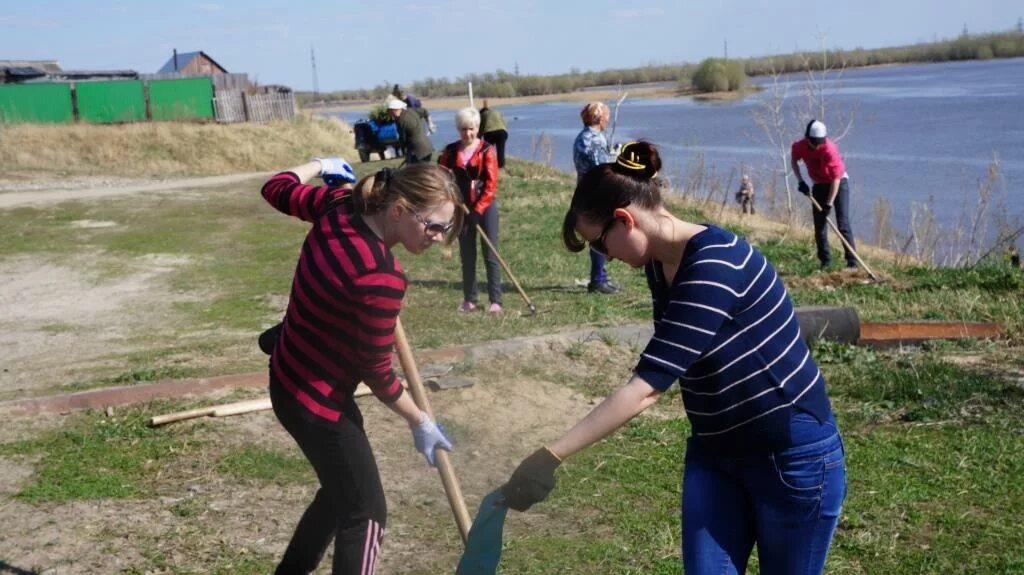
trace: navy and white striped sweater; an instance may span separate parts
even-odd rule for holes
[[[660,263],[652,262],[645,267],[653,299],[655,331],[636,368],[636,374],[660,391],[665,391],[678,379],[686,411],[697,440],[712,442],[726,450],[742,451],[789,446],[789,423],[793,405],[824,422],[832,415],[823,377],[802,338],[792,302],[778,276],[764,256],[745,241],[719,227],[709,226],[689,240],[671,287],[667,282]]]

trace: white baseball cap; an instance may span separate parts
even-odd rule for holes
[[[819,121],[813,121],[809,126],[807,135],[811,138],[827,138],[827,130],[825,124]]]
[[[407,108],[407,104],[403,101],[396,98],[393,98],[388,101],[387,108],[390,110],[403,110]]]

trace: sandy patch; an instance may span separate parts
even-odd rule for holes
[[[151,254],[131,262],[135,271],[130,276],[106,280],[86,270],[40,261],[29,256],[0,261],[0,399],[28,396],[34,390],[53,387],[72,382],[74,370],[102,364],[104,358],[133,349],[132,337],[143,326],[165,320],[169,307],[175,296],[164,286],[163,277],[186,263],[188,259],[160,254]]]

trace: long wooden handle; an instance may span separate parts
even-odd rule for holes
[[[471,521],[454,468],[446,451],[437,448],[435,452],[435,461],[441,477],[444,488],[463,542],[467,540],[471,525]],[[419,374],[414,358],[399,317],[395,327],[396,348],[408,385],[408,389],[412,394],[414,400],[418,407],[436,421]]]
[[[485,243],[494,255],[505,272],[511,280],[519,293],[526,303],[531,314],[536,312],[536,308],[524,290],[519,283],[508,265],[500,255],[496,248],[488,237],[483,228],[477,222],[476,227],[478,232]],[[461,207],[465,211],[467,215],[471,214],[470,210],[463,204]]]
[[[193,409],[155,416],[150,419],[150,425],[154,427],[170,423],[208,416],[221,417],[243,414],[273,408],[269,397],[248,400]],[[373,393],[365,384],[360,383],[354,393],[354,397],[360,397]]]

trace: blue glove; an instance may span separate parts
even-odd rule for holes
[[[355,183],[357,179],[353,169],[349,163],[340,157],[329,157],[327,158],[313,158],[321,164],[320,175],[326,185],[330,187],[337,187],[347,183]]]
[[[798,190],[806,196],[809,196],[811,192],[811,188],[802,180],[798,183]]]
[[[452,451],[452,445],[449,439],[444,435],[443,428],[430,419],[426,412],[421,412],[421,419],[419,424],[411,426],[411,430],[414,438],[415,447],[420,453],[424,455],[427,461],[431,466],[435,466],[435,456],[434,452],[436,448]]]

